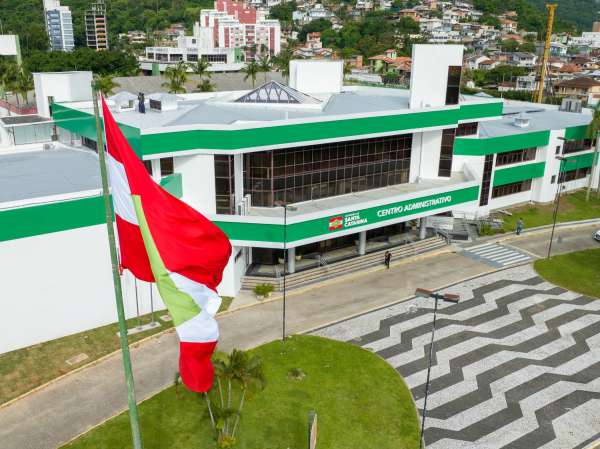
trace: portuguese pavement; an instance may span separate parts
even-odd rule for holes
[[[583,448],[600,436],[600,301],[555,286],[538,277],[530,264],[502,270],[441,290],[461,295],[459,304],[440,303],[438,310],[425,437],[427,449],[479,448],[485,449]],[[389,362],[405,378],[421,414],[423,403],[430,345],[433,299],[415,298],[314,331],[319,335],[353,343],[375,352]]]

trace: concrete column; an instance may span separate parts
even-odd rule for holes
[[[426,217],[422,217],[424,218],[420,218],[419,223],[419,240],[422,240],[426,238]]]
[[[295,273],[295,248],[288,248],[287,251],[287,270],[288,274],[291,274]]]
[[[152,178],[153,178],[155,182],[160,182],[162,176],[160,163],[160,159],[153,159],[151,160],[152,172]]]
[[[366,253],[366,231],[363,231],[359,233],[359,235],[358,254],[361,255],[365,255]]]

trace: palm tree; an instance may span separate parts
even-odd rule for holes
[[[241,413],[246,396],[249,390],[254,388],[259,389],[263,389],[265,385],[265,378],[263,370],[262,361],[259,357],[255,356],[249,357],[247,353],[242,351],[238,351],[234,350],[231,357],[237,358],[237,362],[234,366],[234,378],[239,384],[242,392],[238,409],[235,415],[235,422],[230,436],[235,439],[235,433],[238,426]]]
[[[588,136],[593,142],[595,137],[596,141],[591,171],[586,194],[586,201],[589,201],[590,194],[592,186],[592,182],[594,174],[594,170],[598,163],[598,157],[600,142],[600,102],[596,104],[596,105],[593,111],[593,118],[588,128]],[[600,195],[600,178],[599,183],[597,191],[597,196]]]
[[[98,90],[105,96],[108,96],[113,94],[114,89],[120,87],[118,83],[114,81],[112,75],[106,75],[102,76],[98,76],[96,80]]]
[[[289,78],[289,65],[293,55],[289,47],[280,52],[274,59],[275,66],[276,66],[286,80]]]
[[[193,72],[199,76],[201,80],[205,77],[210,78],[212,74],[208,69],[209,69],[211,65],[206,59],[207,58],[201,58],[199,61],[194,64],[189,65]]]
[[[209,79],[203,79],[197,86],[200,91],[203,92],[210,92],[214,91],[215,85],[211,83]]]
[[[169,93],[177,94],[178,93],[185,93],[186,91],[185,84],[188,79],[188,75],[187,70],[188,66],[184,61],[180,61],[174,66],[169,66],[165,71],[165,75],[169,81],[162,84],[163,87],[167,87]]]
[[[264,81],[266,84],[267,80],[267,73],[271,71],[272,65],[271,61],[268,56],[264,56],[259,59],[258,65],[259,71],[264,73]]]
[[[252,86],[254,89],[257,75],[259,71],[259,67],[257,63],[253,61],[249,63],[241,70],[245,74],[244,81],[247,81],[249,77],[252,81]]]
[[[14,84],[13,88],[17,94],[17,102],[19,93],[25,104],[29,103],[28,102],[28,92],[34,89],[34,84],[32,74],[24,69],[21,69],[17,74]]]

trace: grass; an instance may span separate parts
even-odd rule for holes
[[[37,387],[71,371],[119,349],[118,324],[114,323],[87,331],[60,338],[0,355],[0,404],[7,402]],[[160,327],[129,336],[129,342],[134,343],[142,339],[172,327],[172,321],[163,322],[158,316],[168,313],[164,311],[155,313],[155,319],[161,323]],[[65,360],[82,353],[87,354],[88,358],[76,365],[68,365]],[[224,296],[220,311],[227,310],[234,298]],[[141,316],[141,323],[145,324],[151,322],[151,314]],[[127,321],[128,328],[135,327],[138,322],[137,317]]]
[[[561,197],[560,205],[557,222],[564,222],[600,218],[600,201],[594,191],[591,194],[589,203],[585,201],[586,191],[584,189],[570,194],[566,194]],[[551,224],[553,216],[554,203],[545,204],[526,205],[508,209],[513,215],[509,216],[502,215],[504,222],[504,230],[508,232],[516,230],[516,223],[519,218],[523,218],[525,228],[529,228]]]
[[[307,445],[307,420],[309,410],[316,410],[318,417],[318,447],[332,449],[405,449],[418,447],[418,419],[413,401],[406,385],[394,369],[376,355],[353,345],[311,336],[294,336],[284,344],[278,341],[269,343],[252,350],[263,359],[267,384],[265,390],[256,394],[243,408],[237,449],[305,449]],[[179,386],[179,396],[172,386],[140,405],[141,425],[145,449],[213,449],[215,445],[203,398]],[[127,414],[121,414],[65,447],[71,449],[132,448]],[[295,368],[301,370],[306,376],[296,379],[288,374]]]
[[[540,276],[552,283],[567,289],[589,296],[600,298],[600,248],[596,249],[591,249],[554,256],[549,259],[538,260],[534,263],[534,267]]]

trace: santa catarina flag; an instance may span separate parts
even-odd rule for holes
[[[102,103],[107,151],[107,162],[120,248],[121,265],[132,272],[137,278],[150,282],[155,282],[173,320],[180,342],[180,373],[182,380],[187,387],[196,392],[206,392],[211,388],[214,374],[211,358],[219,336],[218,326],[214,317],[220,306],[221,300],[215,291],[231,253],[231,246],[227,237],[218,227],[197,211],[164,190],[150,177],[141,161],[135,154],[117,125],[103,98]]]

